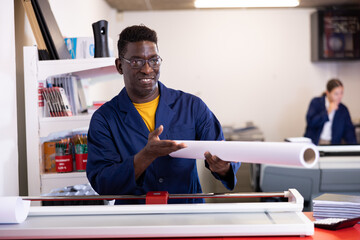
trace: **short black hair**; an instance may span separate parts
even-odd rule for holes
[[[157,45],[157,35],[155,31],[143,25],[134,25],[126,28],[120,33],[119,38],[117,45],[118,45],[118,51],[119,57],[123,57],[125,55],[126,51],[127,44],[130,42],[148,41],[153,42]]]

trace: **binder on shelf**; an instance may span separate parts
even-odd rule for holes
[[[79,78],[77,82],[76,80],[77,86],[77,90],[79,106],[79,112],[83,112],[87,111],[87,103],[86,99],[85,92],[82,82]]]
[[[77,115],[79,111],[79,104],[77,100],[77,95],[74,88],[74,84],[76,86],[78,85],[76,84],[77,78],[74,76],[68,76],[66,77],[62,77],[62,81],[64,82],[64,88],[65,92],[68,97],[72,112],[75,115]]]
[[[65,44],[65,42],[53,14],[48,0],[31,0],[32,5],[43,37],[51,59],[71,59],[71,56]]]
[[[22,3],[24,8],[32,30],[36,41],[40,60],[49,60],[50,58],[45,42],[38,23],[33,7],[31,3],[31,0],[22,0]]]
[[[55,52],[54,53],[54,48],[52,43],[50,39],[49,40],[49,35],[46,31],[45,28],[44,21],[41,16],[41,12],[40,12],[36,2],[35,0],[31,0],[31,4],[32,4],[35,15],[40,28],[41,32],[42,35],[48,51],[50,59],[53,60],[58,59]]]

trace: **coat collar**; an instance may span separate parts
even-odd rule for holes
[[[320,98],[321,100],[321,105],[322,103],[325,107],[325,101],[326,95],[324,95]]]

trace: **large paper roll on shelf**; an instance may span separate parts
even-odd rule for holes
[[[204,154],[207,151],[225,161],[254,163],[263,164],[271,164],[295,166],[299,166],[309,168],[313,167],[317,162],[319,157],[319,153],[315,145],[310,143],[300,143],[278,142],[255,142],[233,141],[190,141],[174,140],[178,143],[185,143],[187,147],[179,150],[170,154],[170,156],[177,158],[202,159],[205,159]]]

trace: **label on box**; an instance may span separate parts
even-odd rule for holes
[[[73,165],[72,156],[70,155],[65,155],[63,156],[55,156],[56,168],[56,172],[72,172],[73,170]]]

